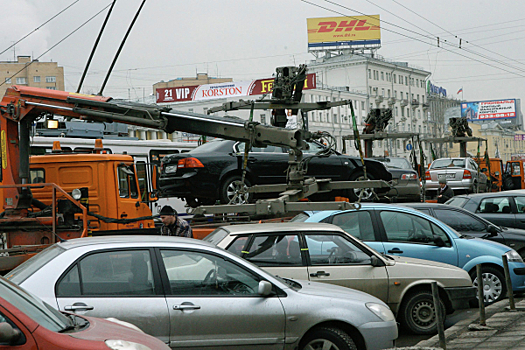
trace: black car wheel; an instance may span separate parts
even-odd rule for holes
[[[323,328],[314,329],[302,340],[299,348],[302,350],[358,350],[354,342],[350,336],[342,330],[335,328],[329,328],[321,327]]]
[[[506,297],[507,291],[504,276],[502,272],[495,268],[488,266],[482,266],[482,274],[484,297],[484,301],[487,305],[501,300]],[[473,285],[477,288],[478,284],[475,268],[470,274],[473,281]]]
[[[361,196],[361,201],[374,201],[377,197],[375,193],[372,188],[356,188],[354,189],[348,189],[348,197],[350,201],[354,202],[358,201],[360,194]],[[349,181],[356,181],[365,180],[363,171],[359,171],[350,177]],[[367,172],[367,178],[370,180],[374,180],[374,176],[370,176]]]
[[[436,310],[434,306],[433,298],[431,293],[427,291],[423,291],[407,296],[407,299],[404,301],[399,313],[402,326],[409,331],[415,334],[423,334],[427,335],[436,333],[437,329],[437,317]],[[440,305],[444,316],[445,314],[445,308],[443,303],[440,298]]]
[[[234,175],[227,178],[222,184],[220,190],[220,199],[221,203],[226,204],[243,204],[250,203],[253,198],[253,194],[246,191],[251,185],[248,179],[244,178],[244,183],[241,183],[242,176],[238,175]]]

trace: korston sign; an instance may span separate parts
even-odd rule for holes
[[[229,82],[223,83],[181,87],[163,88],[156,89],[156,103],[171,103],[191,101],[199,101],[222,98],[258,95],[272,93],[274,78],[262,79],[246,82]],[[316,75],[314,73],[307,75],[303,89],[316,89]]]

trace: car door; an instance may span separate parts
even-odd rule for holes
[[[314,281],[334,284],[360,290],[375,296],[388,303],[389,288],[388,277],[386,266],[372,266],[371,259],[372,253],[356,244],[350,239],[341,233],[325,232],[305,232],[304,236],[307,249],[303,249],[307,254],[309,280]]]
[[[481,214],[483,218],[497,225],[502,226],[516,227],[523,228],[519,226],[516,220],[516,215],[512,211],[512,207],[511,198],[506,196],[500,196],[498,197],[488,197],[481,200],[476,212]]]
[[[252,185],[271,184],[286,184],[289,155],[280,147],[268,145],[269,146],[263,148],[253,147],[248,154],[247,168],[255,181]],[[245,143],[237,143],[235,147],[236,155],[240,169],[242,169],[244,157]]]
[[[435,261],[443,262],[457,266],[458,262],[457,250],[452,239],[440,228],[434,223],[424,218],[413,214],[402,212],[386,210],[378,210],[377,212],[384,231],[384,241],[383,243],[386,254],[391,254]],[[438,246],[435,242],[436,235],[443,240],[444,246]]]
[[[169,315],[155,263],[150,250],[146,249],[117,249],[98,251],[84,256],[74,263],[58,281],[55,290],[59,309],[84,315],[104,318],[113,317],[136,325],[146,333],[154,336],[167,343],[169,339]]]
[[[170,314],[170,344],[172,348],[193,350],[218,348],[223,349],[282,349],[284,345],[285,317],[283,306],[276,295],[265,297],[258,295],[258,287],[261,277],[240,265],[215,254],[200,250],[160,249],[157,254],[161,262],[163,278],[167,292],[167,301]]]
[[[274,233],[259,233],[252,235],[249,240],[247,236],[239,236],[228,246],[227,250],[247,260],[269,272],[277,276],[304,280],[308,280],[308,270],[303,256],[301,252],[298,234]]]

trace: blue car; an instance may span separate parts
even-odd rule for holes
[[[482,264],[482,275],[484,286],[484,298],[486,303],[496,302],[506,297],[507,291],[504,276],[502,257],[504,254],[508,258],[512,284],[514,292],[525,292],[525,265],[520,255],[514,250],[502,244],[482,239],[462,235],[437,219],[410,208],[385,204],[363,204],[361,210],[305,212],[296,216],[292,221],[299,222],[322,222],[335,224],[350,234],[362,240],[369,246],[383,254],[405,256],[442,262],[457,266],[469,272],[475,286],[477,286],[476,271],[476,264]]]

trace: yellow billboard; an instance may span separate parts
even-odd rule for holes
[[[380,45],[380,15],[373,15],[369,16],[351,16],[337,17],[307,18],[308,42],[308,47],[313,49],[318,48],[338,46],[376,46]]]

